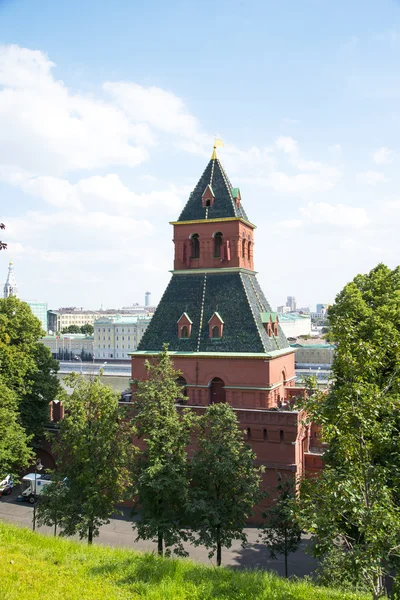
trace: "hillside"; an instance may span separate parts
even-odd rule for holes
[[[314,587],[307,583],[291,583],[267,572],[259,571],[236,571],[225,568],[218,569],[193,563],[188,560],[160,559],[154,555],[98,546],[89,547],[85,544],[36,534],[27,529],[0,523],[0,568],[1,596],[10,600],[18,599],[41,600],[112,600],[116,599],[181,600],[232,600],[360,600],[368,597]]]

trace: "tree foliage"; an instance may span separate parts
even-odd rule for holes
[[[270,507],[263,514],[263,518],[267,520],[261,529],[260,537],[264,544],[268,546],[271,559],[276,559],[280,555],[284,555],[285,561],[285,576],[288,577],[288,555],[297,551],[300,544],[302,531],[299,525],[297,517],[294,508],[294,503],[296,496],[295,483],[292,478],[283,480],[281,474],[278,473],[278,483],[275,489],[276,494]]]
[[[186,554],[181,543],[188,538],[185,527],[185,514],[188,492],[187,463],[187,451],[193,419],[189,411],[184,409],[178,414],[176,404],[179,399],[183,399],[182,388],[176,383],[180,373],[174,369],[165,346],[163,351],[153,363],[146,362],[148,379],[136,382],[134,401],[138,437],[143,441],[144,447],[138,458],[135,471],[135,483],[138,497],[136,505],[140,506],[140,518],[134,525],[139,539],[148,539],[156,541],[158,545],[158,553],[162,555],[165,548],[167,555],[172,551],[180,555]]]
[[[93,335],[94,331],[94,326],[91,324],[87,323],[80,327],[80,329],[82,334],[89,335]]]
[[[32,351],[36,369],[30,374],[30,389],[21,397],[20,406],[21,420],[23,425],[28,433],[33,434],[37,437],[41,437],[43,433],[43,427],[49,420],[49,403],[58,397],[60,390],[60,385],[57,375],[59,368],[59,362],[53,358],[50,349],[46,347],[41,343],[37,343]]]
[[[243,439],[243,432],[239,429],[237,419],[233,410],[227,403],[209,405],[200,419],[197,437],[197,449],[190,464],[190,475],[192,483],[190,490],[189,510],[191,515],[191,524],[195,534],[194,545],[203,545],[210,550],[209,557],[216,555],[217,565],[221,564],[222,547],[231,547],[232,541],[239,538],[244,544],[247,539],[244,528],[253,508],[262,497],[260,490],[260,469],[254,466],[255,455]]]
[[[19,422],[18,406],[16,394],[6,386],[4,382],[0,379],[0,480],[6,475],[11,474],[16,479],[21,469],[26,468],[34,456],[29,446],[30,439]]]
[[[334,545],[343,558],[343,565],[350,568],[355,579],[366,583],[376,598],[383,592],[382,580],[391,568],[398,570],[400,557],[400,514],[399,510],[400,490],[400,295],[400,268],[392,270],[383,265],[379,265],[367,275],[359,275],[340,292],[329,312],[332,339],[337,345],[333,367],[333,384],[327,394],[316,393],[304,401],[309,420],[321,426],[322,438],[329,446],[323,458],[326,466],[321,477],[313,481],[305,481],[302,486],[302,516],[304,524],[315,537],[315,553],[324,557]]]
[[[63,535],[79,534],[81,538],[88,538],[89,544],[97,534],[101,525],[109,522],[116,503],[121,501],[130,491],[134,458],[136,449],[132,441],[134,431],[130,421],[126,417],[124,408],[119,407],[118,401],[119,395],[110,388],[101,383],[100,375],[89,380],[75,374],[71,374],[65,378],[66,385],[74,390],[70,396],[64,397],[65,417],[60,423],[59,435],[53,442],[58,467],[57,476],[60,481],[65,480],[68,492],[62,495],[61,501]]]

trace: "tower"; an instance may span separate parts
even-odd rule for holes
[[[150,306],[150,302],[151,294],[148,290],[145,294],[145,307],[146,307]]]
[[[9,263],[8,273],[5,285],[4,286],[4,298],[9,298],[7,297],[13,296],[17,297],[18,295],[18,290],[14,272],[13,262],[11,260]]]
[[[290,347],[280,327],[277,313],[273,312],[258,282],[254,268],[254,225],[248,218],[243,206],[240,189],[232,186],[217,156],[215,148],[211,159],[177,220],[171,223],[174,229],[174,266],[171,279],[136,352],[132,353],[132,380],[146,378],[145,363],[147,358],[158,354],[166,342],[175,365],[183,374],[180,380],[187,398],[187,406],[201,412],[202,408],[213,402],[228,402],[235,410],[240,424],[257,455],[258,463],[266,466],[264,478],[266,485],[276,485],[276,469],[302,473],[304,458],[303,438],[300,434],[301,427],[297,412],[289,410],[288,401],[295,394],[294,349]],[[264,266],[269,269],[277,269],[278,261],[267,260]]]

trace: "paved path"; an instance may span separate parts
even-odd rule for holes
[[[270,559],[268,551],[264,545],[258,542],[258,530],[254,528],[247,528],[248,545],[243,549],[239,541],[234,542],[230,549],[223,549],[222,556],[223,565],[228,565],[234,568],[255,567],[276,571],[279,575],[284,575],[284,561],[282,556],[275,560]],[[155,552],[157,544],[145,541],[135,542],[135,533],[132,528],[132,524],[129,518],[129,510],[126,510],[124,515],[111,519],[110,523],[101,528],[99,537],[93,542],[111,546],[130,547],[136,550]],[[0,519],[28,527],[32,527],[33,508],[29,504],[16,502],[16,494],[15,490],[11,496],[0,498]],[[289,575],[296,575],[300,577],[311,573],[318,563],[309,554],[304,553],[309,541],[304,539],[299,550],[289,556]],[[194,547],[190,545],[185,545],[192,560],[207,563],[211,562],[208,558],[208,551],[203,547]],[[41,527],[36,529],[41,533],[52,535],[52,529],[47,527]]]

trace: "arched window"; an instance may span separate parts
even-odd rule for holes
[[[246,252],[246,241],[244,238],[242,241],[242,258],[245,258]]]
[[[251,243],[249,240],[248,245],[248,260],[252,259],[251,258]]]
[[[217,326],[214,326],[212,329],[212,338],[219,338],[220,336],[219,329],[221,329]]]
[[[188,327],[185,325],[184,325],[181,330],[181,338],[186,338],[190,337],[188,335]]]
[[[220,258],[221,254],[222,238],[222,234],[221,232],[217,232],[214,236],[214,257],[219,258]]]
[[[280,430],[279,434],[280,442],[283,442],[284,440],[284,431],[282,430]]]
[[[194,233],[191,237],[191,258],[194,259],[198,259],[200,256],[200,252],[199,235]]]
[[[248,440],[251,439],[251,429],[249,428],[247,428],[247,438]]]
[[[208,207],[212,206],[211,205],[211,200],[209,199],[208,198],[205,202],[205,206]]]
[[[268,434],[267,429],[263,429],[263,437],[264,441],[267,441],[268,439]]]

